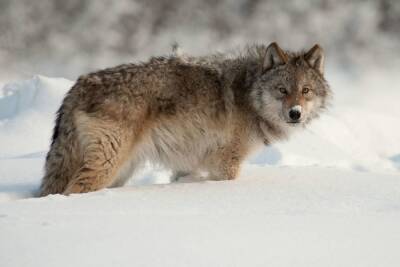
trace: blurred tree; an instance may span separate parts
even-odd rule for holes
[[[400,1],[396,0],[381,0],[380,3],[381,18],[380,23],[380,28],[385,31],[390,32],[397,34],[399,34],[400,32]]]
[[[307,47],[316,42],[320,42],[338,63],[348,66],[377,60],[376,54],[381,55],[377,58],[384,62],[400,51],[400,1],[392,0],[312,0],[308,1],[286,0],[220,0],[122,0],[118,1],[98,0],[43,0],[39,1],[21,0],[0,0],[0,62],[3,67],[0,75],[11,73],[21,75],[41,74],[64,76],[72,78],[83,72],[128,61],[144,59],[151,55],[169,53],[171,43],[177,40],[187,52],[197,54],[207,53],[218,50],[229,50],[249,43],[279,41],[283,47],[295,49]]]

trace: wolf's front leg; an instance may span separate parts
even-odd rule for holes
[[[206,169],[208,169],[209,174],[208,179],[217,181],[224,180],[232,180],[236,178],[239,174],[240,166],[245,156],[245,149],[236,143],[229,146],[218,148],[206,161]]]
[[[240,168],[240,163],[235,160],[227,162],[221,162],[221,164],[219,167],[209,170],[209,173],[208,180],[220,181],[225,180],[232,180],[236,178],[238,176]]]

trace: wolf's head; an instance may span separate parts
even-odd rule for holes
[[[286,123],[293,126],[298,125],[303,125],[319,115],[320,111],[325,107],[328,98],[330,94],[330,90],[328,85],[324,78],[324,54],[322,48],[317,44],[307,52],[299,53],[292,53],[283,51],[276,43],[272,43],[265,49],[261,60],[259,69],[256,74],[251,89],[252,104],[256,111],[263,119],[278,123]]]

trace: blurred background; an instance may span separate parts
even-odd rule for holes
[[[43,0],[39,1],[23,0],[0,0],[0,80],[5,81],[29,77],[36,74],[74,79],[80,74],[108,66],[145,59],[152,55],[170,54],[172,42],[178,42],[185,52],[195,55],[227,51],[252,43],[269,43],[276,40],[285,49],[307,49],[315,43],[320,43],[326,49],[328,65],[344,71],[357,73],[373,66],[390,70],[399,66],[400,44],[400,0],[312,0],[308,1],[256,0],[121,0],[117,1],[97,0]]]

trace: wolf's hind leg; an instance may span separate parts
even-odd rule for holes
[[[76,157],[77,155],[69,151],[73,151],[76,152],[76,144],[73,142],[63,142],[57,139],[52,145],[50,150],[47,156],[45,170],[45,176],[43,177],[38,196],[46,196],[50,194],[58,194],[63,193],[73,172],[76,167],[76,162],[80,161]]]
[[[79,147],[77,137],[76,130],[72,122],[67,118],[63,123],[62,128],[60,125],[60,114],[55,130],[58,134],[54,134],[50,150],[47,154],[45,168],[45,174],[42,180],[38,196],[42,197],[51,194],[59,194],[63,193],[70,179],[78,168],[81,161]]]
[[[123,128],[118,122],[103,120],[96,118],[90,118],[86,115],[81,115],[78,124],[79,139],[82,153],[82,161],[78,170],[72,177],[63,193],[67,195],[73,193],[81,193],[99,190],[110,186],[114,183],[119,169],[128,158],[131,146],[131,139],[128,135],[129,131]]]

